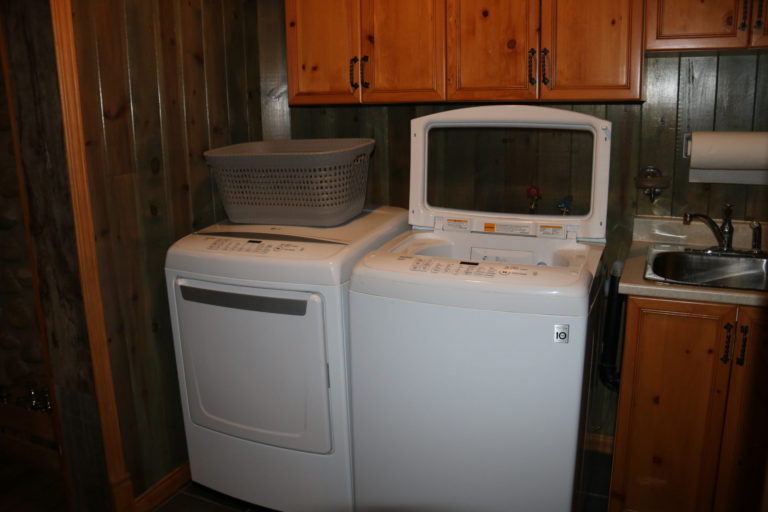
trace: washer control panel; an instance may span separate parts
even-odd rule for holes
[[[488,278],[523,276],[537,276],[539,272],[538,268],[525,265],[506,263],[493,263],[446,259],[439,259],[405,256],[401,256],[397,259],[409,262],[409,271],[442,275],[469,276]]]

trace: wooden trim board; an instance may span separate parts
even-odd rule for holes
[[[184,485],[191,480],[189,464],[184,464],[166,475],[166,476],[140,495],[136,497],[134,510],[137,512],[148,512],[154,509],[171,496],[175,492]]]
[[[126,470],[111,370],[97,259],[89,182],[84,149],[85,145],[74,31],[71,0],[51,0],[51,11],[58,72],[67,159],[84,305],[103,442],[112,503],[116,512],[133,510],[134,504],[132,481]]]

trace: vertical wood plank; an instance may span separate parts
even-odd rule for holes
[[[714,127],[714,116],[717,81],[717,57],[705,55],[682,55],[680,65],[678,105],[679,116],[676,138],[676,150],[672,192],[673,196],[672,215],[681,216],[686,212],[697,212],[704,213],[708,211],[708,204],[710,185],[705,183],[689,183],[689,159],[683,157],[682,144],[683,138],[694,131],[711,131]]]
[[[386,177],[383,181],[379,176],[385,176],[390,166],[388,133],[389,119],[389,107],[375,105],[361,106],[362,117],[362,125],[367,136],[373,138],[376,143],[369,168],[368,175],[366,201],[366,208],[374,208],[385,204],[388,197],[388,189],[383,187],[387,182]]]
[[[646,99],[642,109],[642,139],[640,167],[653,166],[659,168],[664,176],[671,176],[674,170],[675,152],[675,140],[677,121],[677,102],[679,58],[678,54],[646,57],[645,78],[644,88]],[[671,198],[674,191],[670,188],[665,190],[653,203],[638,190],[637,214],[665,216],[671,214]],[[631,171],[636,175],[640,172],[639,168]]]
[[[126,2],[126,30],[132,118],[133,157],[135,164],[135,200],[139,225],[136,243],[139,253],[138,278],[137,287],[145,298],[144,308],[138,311],[139,335],[132,340],[129,356],[132,376],[130,382],[137,410],[134,430],[139,430],[140,447],[134,448],[137,453],[130,454],[131,447],[126,444],[126,455],[136,458],[140,452],[139,469],[131,469],[135,491],[140,493],[159,480],[171,469],[183,463],[186,457],[185,443],[176,434],[183,430],[170,327],[165,319],[169,314],[164,283],[157,277],[163,275],[165,250],[173,241],[169,212],[165,200],[165,171],[163,167],[162,122],[157,104],[159,92],[157,51],[159,47],[159,11],[156,2]],[[127,405],[120,404],[122,414]]]
[[[399,105],[391,108],[386,120],[388,132],[387,143],[389,167],[377,171],[388,176],[387,193],[383,203],[408,209],[409,195],[410,165],[410,121],[415,117],[437,111],[429,106],[429,112],[420,113],[411,106]]]
[[[207,105],[205,100],[206,90],[203,43],[202,5],[200,0],[187,0],[180,3],[179,10],[181,54],[181,63],[183,70],[183,94],[187,131],[187,163],[192,213],[192,229],[200,229],[214,223],[212,177],[203,155],[204,151],[210,148],[206,125],[207,115],[206,111]]]
[[[158,3],[160,25],[159,64],[161,71],[159,79],[160,85],[160,105],[162,124],[163,156],[163,167],[166,171],[166,200],[169,205],[174,235],[174,239],[180,238],[192,230],[192,216],[187,156],[188,150],[186,117],[183,109],[184,103],[182,86],[184,78],[180,52],[180,27],[178,7],[179,0],[168,0]]]
[[[753,131],[768,131],[768,51],[762,51],[757,54],[757,74],[755,88],[755,97],[754,116],[752,128]],[[768,186],[756,186],[747,188],[747,192],[745,214],[745,219],[757,219],[763,221],[768,221]]]
[[[105,203],[100,209],[106,212],[106,218],[113,236],[101,247],[99,255],[104,296],[109,298],[104,307],[112,333],[110,348],[116,394],[121,399],[118,406],[124,450],[129,471],[136,482],[144,482],[144,468],[140,460],[148,455],[139,439],[147,429],[142,423],[143,415],[137,415],[136,396],[133,391],[135,379],[131,372],[132,354],[137,351],[136,341],[144,336],[141,314],[145,306],[143,293],[135,293],[135,304],[125,301],[123,289],[141,290],[141,256],[137,243],[140,238],[135,198],[136,190],[128,75],[128,68],[125,31],[126,26],[124,1],[108,7],[103,4],[94,5],[92,9],[98,57],[96,63],[100,79],[101,111],[86,112],[86,123],[101,123],[105,167],[91,167],[88,174],[104,176],[100,189],[92,191],[94,204]]]
[[[607,241],[604,258],[609,268],[616,261],[624,261],[632,239],[634,213],[639,195],[634,183],[640,159],[642,106],[638,105],[626,104],[622,105],[607,105],[607,118],[612,124],[612,140],[606,236]]]
[[[227,102],[229,109],[229,114],[231,138],[232,142],[244,142],[248,140],[248,112],[246,99],[247,95],[247,81],[246,58],[244,38],[245,10],[244,0],[227,0],[222,3],[224,27],[224,50],[223,55],[226,60]],[[215,57],[215,59],[222,59],[220,55]],[[205,63],[210,64],[209,59]]]
[[[225,33],[224,9],[221,0],[202,0],[202,7],[203,63],[204,63],[208,139],[211,148],[221,147],[230,144],[232,140],[228,103],[228,67],[229,61],[226,57],[228,43]]]
[[[205,78],[206,122],[209,149],[222,147],[232,143],[232,128],[230,120],[228,89],[228,77],[229,61],[226,53],[228,46],[225,33],[224,7],[221,0],[202,0],[203,48],[203,61]],[[224,219],[226,215],[216,192],[215,182],[211,178],[210,183],[212,190],[211,208],[214,220]]]
[[[287,96],[287,79],[284,19],[284,4],[282,0],[259,0],[258,9],[259,59],[260,66],[262,127],[264,140],[288,138],[291,132],[290,121],[290,115]]]
[[[244,33],[246,60],[245,58],[247,87],[248,133],[248,140],[259,140],[263,138],[262,125],[261,96],[261,84],[259,50],[258,11],[258,0],[246,0],[245,9],[245,15],[242,26]]]
[[[752,130],[754,108],[755,104],[755,88],[757,69],[757,55],[752,53],[747,55],[723,55],[719,56],[715,118],[715,131],[748,131]],[[734,185],[712,184],[711,189],[709,209],[709,215],[718,218],[722,218],[722,206],[728,202],[734,205],[733,214],[735,218],[745,218],[747,191],[748,185]]]

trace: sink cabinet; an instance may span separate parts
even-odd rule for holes
[[[764,308],[630,296],[627,302],[626,330],[609,511],[743,511],[760,510],[768,459],[768,387],[765,382],[768,371],[768,311]]]
[[[646,5],[646,38],[645,49],[650,50],[723,49],[732,48],[755,48],[768,46],[768,6],[764,0],[713,0],[705,2],[701,0],[647,0]]]

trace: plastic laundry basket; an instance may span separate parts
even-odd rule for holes
[[[345,222],[360,213],[364,205],[369,161],[375,143],[374,139],[349,138],[345,139],[302,139],[263,141],[238,144],[210,150],[204,154],[213,171],[226,213],[232,222],[247,223],[320,226],[334,226]]]

